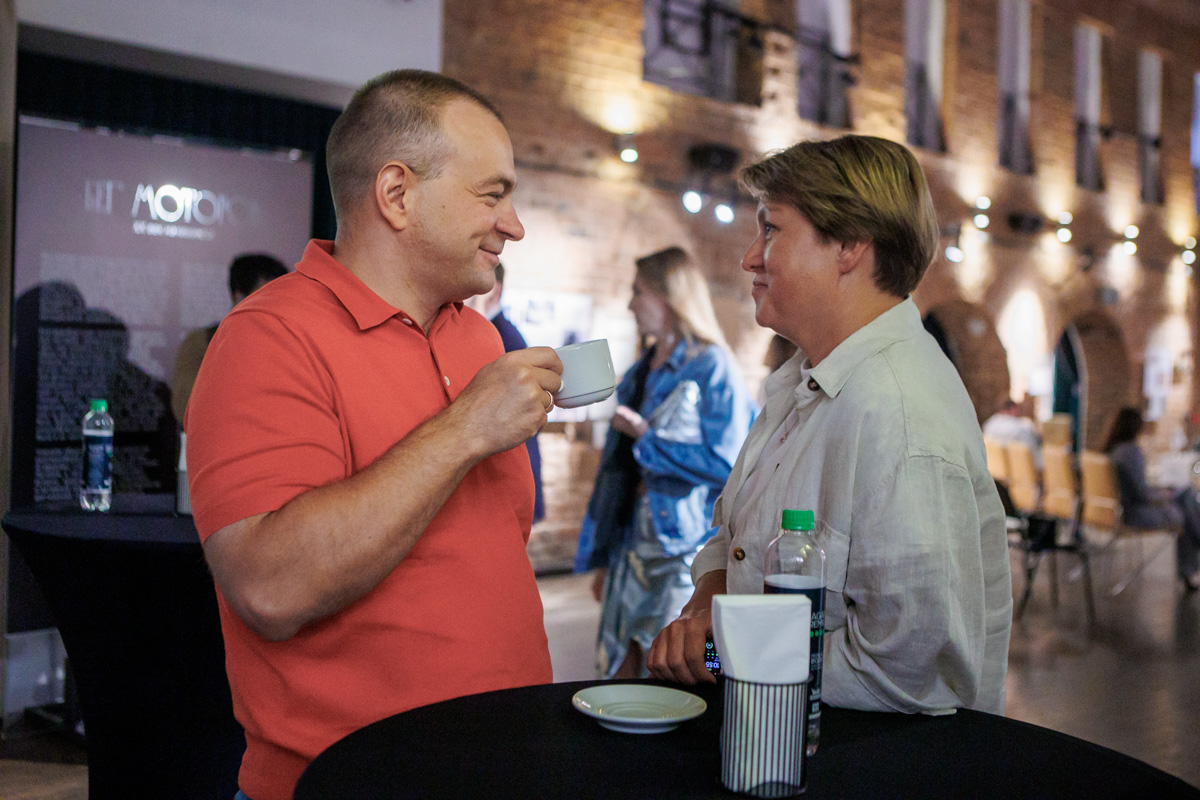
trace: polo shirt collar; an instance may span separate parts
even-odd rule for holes
[[[325,286],[354,318],[360,330],[364,331],[377,326],[394,316],[402,320],[409,320],[414,329],[420,329],[406,312],[393,307],[380,297],[336,259],[332,254],[334,242],[314,239],[309,242],[301,260],[297,265],[297,271]],[[444,323],[445,312],[455,316],[461,309],[462,303],[452,303],[442,307],[430,331]]]
[[[878,353],[891,344],[912,338],[925,331],[918,310],[911,295],[849,336],[811,371],[811,377],[829,397],[835,397],[861,363]]]

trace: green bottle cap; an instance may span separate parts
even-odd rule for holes
[[[813,530],[815,525],[815,516],[813,510],[800,510],[788,509],[783,511],[781,527],[790,530]]]
[[[90,402],[91,411],[98,412],[107,412],[107,401],[104,399],[92,399]]]

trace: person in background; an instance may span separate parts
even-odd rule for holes
[[[218,325],[214,324],[208,327],[192,330],[185,337],[178,348],[171,384],[171,408],[177,422],[182,426],[188,401],[205,353],[216,332]],[[235,306],[256,290],[289,271],[278,259],[266,254],[244,254],[236,257],[230,264],[228,282],[232,305]]]
[[[501,304],[505,275],[504,264],[497,264],[495,271],[495,284],[489,292],[467,299],[466,304],[489,319],[499,332],[505,352],[525,349],[528,345],[516,326],[510,321],[502,311]],[[542,487],[540,451],[536,436],[526,441],[526,445],[533,475],[535,491],[535,500],[533,522],[537,522],[544,518],[544,504]]]
[[[1156,490],[1149,487],[1146,480],[1145,457],[1136,439],[1143,429],[1143,417],[1136,408],[1126,407],[1119,410],[1113,422],[1104,448],[1115,470],[1122,507],[1122,521],[1131,527],[1147,529],[1162,528],[1179,530],[1176,547],[1177,574],[1188,592],[1200,590],[1200,506],[1194,487],[1178,492],[1167,489]]]
[[[247,746],[239,776],[240,793],[254,800],[288,800],[307,763],[336,740],[381,718],[449,698],[553,680],[539,592],[526,551],[535,497],[525,442],[544,425],[561,382],[561,363],[552,348],[536,347],[505,354],[496,329],[461,301],[491,289],[502,248],[525,235],[511,199],[517,181],[510,139],[496,109],[473,89],[437,73],[403,70],[380,75],[357,91],[331,129],[325,152],[338,224],[336,240],[310,242],[295,272],[274,281],[235,307],[221,324],[205,356],[186,415],[189,475],[194,518],[215,583],[235,713],[245,729]]]
[[[1016,441],[1027,444],[1033,455],[1035,466],[1040,471],[1042,467],[1041,438],[1033,421],[1027,412],[1028,403],[1018,403],[1007,397],[999,410],[985,421],[982,427],[982,432],[985,437],[1006,443]]]
[[[602,678],[625,678],[645,676],[645,653],[662,627],[677,615],[693,589],[688,567],[711,532],[712,508],[757,411],[729,352],[715,317],[705,279],[689,255],[676,246],[637,259],[631,304],[639,335],[650,344],[617,388],[618,405],[606,441],[600,469],[582,528],[576,571],[597,570],[593,592],[603,605],[598,640],[598,666]]]
[[[865,710],[939,713],[959,706],[1003,714],[1012,607],[1010,568],[1004,513],[989,471],[975,410],[956,370],[927,331],[910,295],[939,249],[939,224],[920,164],[904,146],[881,138],[851,135],[828,141],[803,141],[744,170],[741,180],[758,201],[758,234],[743,257],[742,268],[751,274],[757,321],[798,344],[799,352],[767,380],[767,402],[747,439],[713,516],[719,529],[691,565],[697,589],[683,611],[654,641],[648,660],[653,676],[690,684],[715,680],[705,666],[705,640],[712,630],[711,599],[718,593],[762,593],[764,585],[764,555],[786,509],[813,509],[826,559],[825,624],[822,700],[830,705]]]

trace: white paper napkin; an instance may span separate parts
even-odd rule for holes
[[[807,597],[797,594],[775,594],[771,595],[716,595],[713,599],[713,625],[714,639],[724,674],[738,680],[771,684],[794,684],[809,680],[811,603]]]

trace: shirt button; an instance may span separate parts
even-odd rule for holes
[[[745,550],[739,547],[734,549],[733,554],[734,559],[738,561],[744,560],[746,556]]]
[[[412,320],[407,318],[403,318],[404,325],[405,324],[411,326],[414,324]]]
[[[450,380],[448,376],[444,376],[443,379],[446,386],[450,386]]]
[[[814,378],[810,377],[807,384],[808,389],[812,391],[819,391],[820,387]]]

